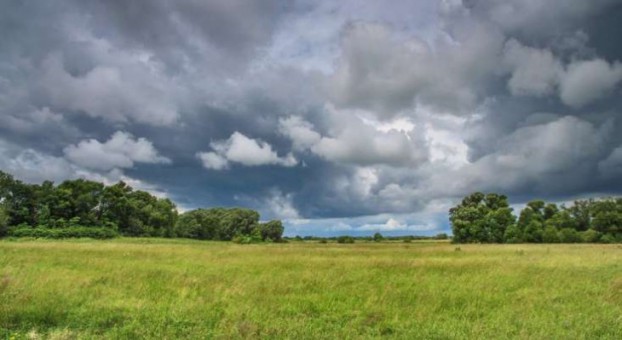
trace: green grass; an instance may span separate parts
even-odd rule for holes
[[[459,245],[426,242],[334,244],[303,243],[248,245],[212,242],[152,239],[117,239],[108,241],[0,241],[0,334],[10,338],[113,338],[118,339],[159,338],[309,338],[340,339],[390,337],[405,339],[523,338],[528,339],[622,339],[622,245]]]

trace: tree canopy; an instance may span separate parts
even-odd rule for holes
[[[465,197],[460,204],[450,209],[449,214],[454,237],[453,241],[459,243],[565,243],[588,242],[622,242],[622,198],[610,198],[582,200],[575,201],[573,205],[567,207],[563,205],[559,207],[554,203],[547,203],[541,200],[531,200],[520,213],[518,219],[513,215],[506,196],[492,193],[486,194],[477,192]]]
[[[259,213],[250,209],[236,208],[228,208],[198,209],[179,215],[175,204],[167,198],[159,198],[145,191],[136,190],[122,181],[108,186],[98,182],[82,179],[68,180],[56,185],[48,180],[40,184],[28,184],[14,178],[9,174],[0,171],[0,237],[11,234],[15,236],[39,235],[75,235],[82,236],[119,234],[126,236],[161,237],[179,237],[216,240],[230,240],[237,235],[250,235],[256,232],[262,240],[280,241],[284,228],[279,220],[259,224]],[[104,228],[96,232],[91,228]],[[37,232],[29,231],[36,228]]]

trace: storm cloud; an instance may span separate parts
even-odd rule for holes
[[[0,169],[28,182],[82,177],[112,183],[119,180],[177,201],[181,210],[207,206],[248,206],[259,210],[264,218],[284,218],[287,234],[362,234],[380,231],[392,234],[447,232],[447,209],[470,191],[489,190],[508,194],[516,205],[537,197],[561,202],[581,197],[622,193],[622,122],[622,44],[616,35],[622,24],[622,1],[614,0],[497,1],[493,0],[359,1],[224,1],[166,0],[28,2],[7,0],[0,6]]]

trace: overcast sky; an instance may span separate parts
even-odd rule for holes
[[[245,206],[259,210],[263,219],[284,219],[287,235],[392,234],[434,234],[448,231],[447,210],[471,191],[492,191],[507,194],[517,206],[536,197],[559,202],[595,195],[619,195],[622,191],[622,0],[471,0],[361,1],[151,0],[61,0],[39,1],[0,0],[0,168],[27,182],[59,181],[80,177],[112,183],[122,179],[133,186],[174,200],[182,210],[216,206]]]

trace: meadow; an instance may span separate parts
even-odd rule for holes
[[[103,241],[81,239],[61,241],[35,240],[0,241],[0,336],[11,338],[89,339],[182,338],[303,338],[343,339],[384,337],[406,339],[516,338],[521,339],[622,339],[622,245],[586,244],[456,245],[445,242],[392,242],[347,244],[306,242],[240,245],[229,242],[122,238]]]

